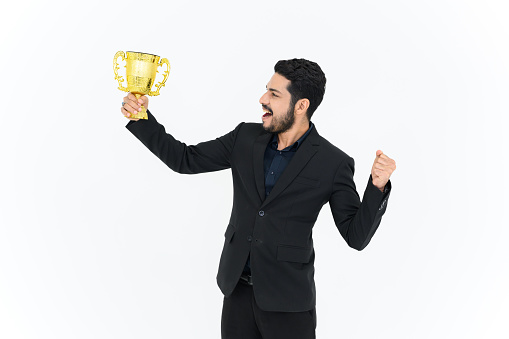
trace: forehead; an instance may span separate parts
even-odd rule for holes
[[[276,90],[283,94],[289,94],[288,89],[287,91],[288,84],[289,86],[291,82],[283,76],[277,73],[274,73],[274,74],[269,81],[267,85],[267,89],[272,90],[270,89]]]

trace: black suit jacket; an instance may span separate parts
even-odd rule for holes
[[[238,282],[249,254],[251,258],[251,266],[254,294],[257,303],[262,310],[294,312],[309,310],[315,306],[314,255],[312,229],[322,207],[329,202],[336,226],[348,245],[361,251],[369,242],[376,230],[385,211],[390,190],[390,181],[384,194],[369,180],[361,203],[353,180],[354,170],[353,159],[319,135],[315,126],[299,148],[266,199],[265,192],[263,159],[266,147],[271,137],[259,123],[241,123],[234,130],[219,138],[192,146],[188,146],[174,139],[154,117],[149,111],[148,120],[130,121],[126,127],[152,152],[174,171],[188,174],[214,171],[231,168],[233,180],[234,195],[232,212],[225,234],[225,239],[217,276],[217,283],[225,296],[230,296]]]

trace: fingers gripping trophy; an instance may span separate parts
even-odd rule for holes
[[[133,52],[127,52],[119,51],[114,55],[113,65],[115,77],[119,84],[118,89],[127,92],[133,93],[138,100],[143,95],[155,96],[159,95],[160,88],[164,86],[170,72],[170,64],[166,58],[160,59],[160,56],[145,53]],[[119,67],[118,60],[119,57],[126,61],[126,77],[127,87],[123,87],[124,78],[118,74]],[[163,73],[164,79],[155,85],[156,91],[152,91],[152,86],[156,77],[157,69],[166,63],[166,69]],[[148,119],[146,108],[142,106],[140,111],[137,114],[131,115],[131,118],[142,119]]]

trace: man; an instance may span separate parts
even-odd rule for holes
[[[266,91],[260,99],[263,111],[262,124],[242,123],[229,133],[216,139],[193,146],[187,146],[166,133],[164,128],[149,111],[147,121],[130,118],[141,109],[141,105],[148,107],[148,98],[142,97],[138,100],[130,93],[124,98],[121,111],[130,121],[126,127],[171,169],[180,173],[199,173],[231,168],[234,187],[233,209],[227,229],[217,277],[218,284],[224,295],[221,332],[224,339],[281,338],[303,339],[315,338],[316,317],[315,309],[314,258],[312,229],[323,204],[329,203],[337,228],[350,247],[361,250],[369,243],[379,224],[386,208],[391,186],[389,179],[395,168],[395,162],[378,150],[361,204],[353,179],[354,160],[319,135],[317,129],[311,122],[311,117],[323,98],[326,80],[324,73],[316,63],[302,59],[280,60],[275,66],[275,73],[268,83]]]

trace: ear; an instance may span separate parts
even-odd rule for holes
[[[310,102],[308,99],[304,98],[297,101],[294,108],[295,114],[299,115],[303,115],[305,116],[310,104]]]

